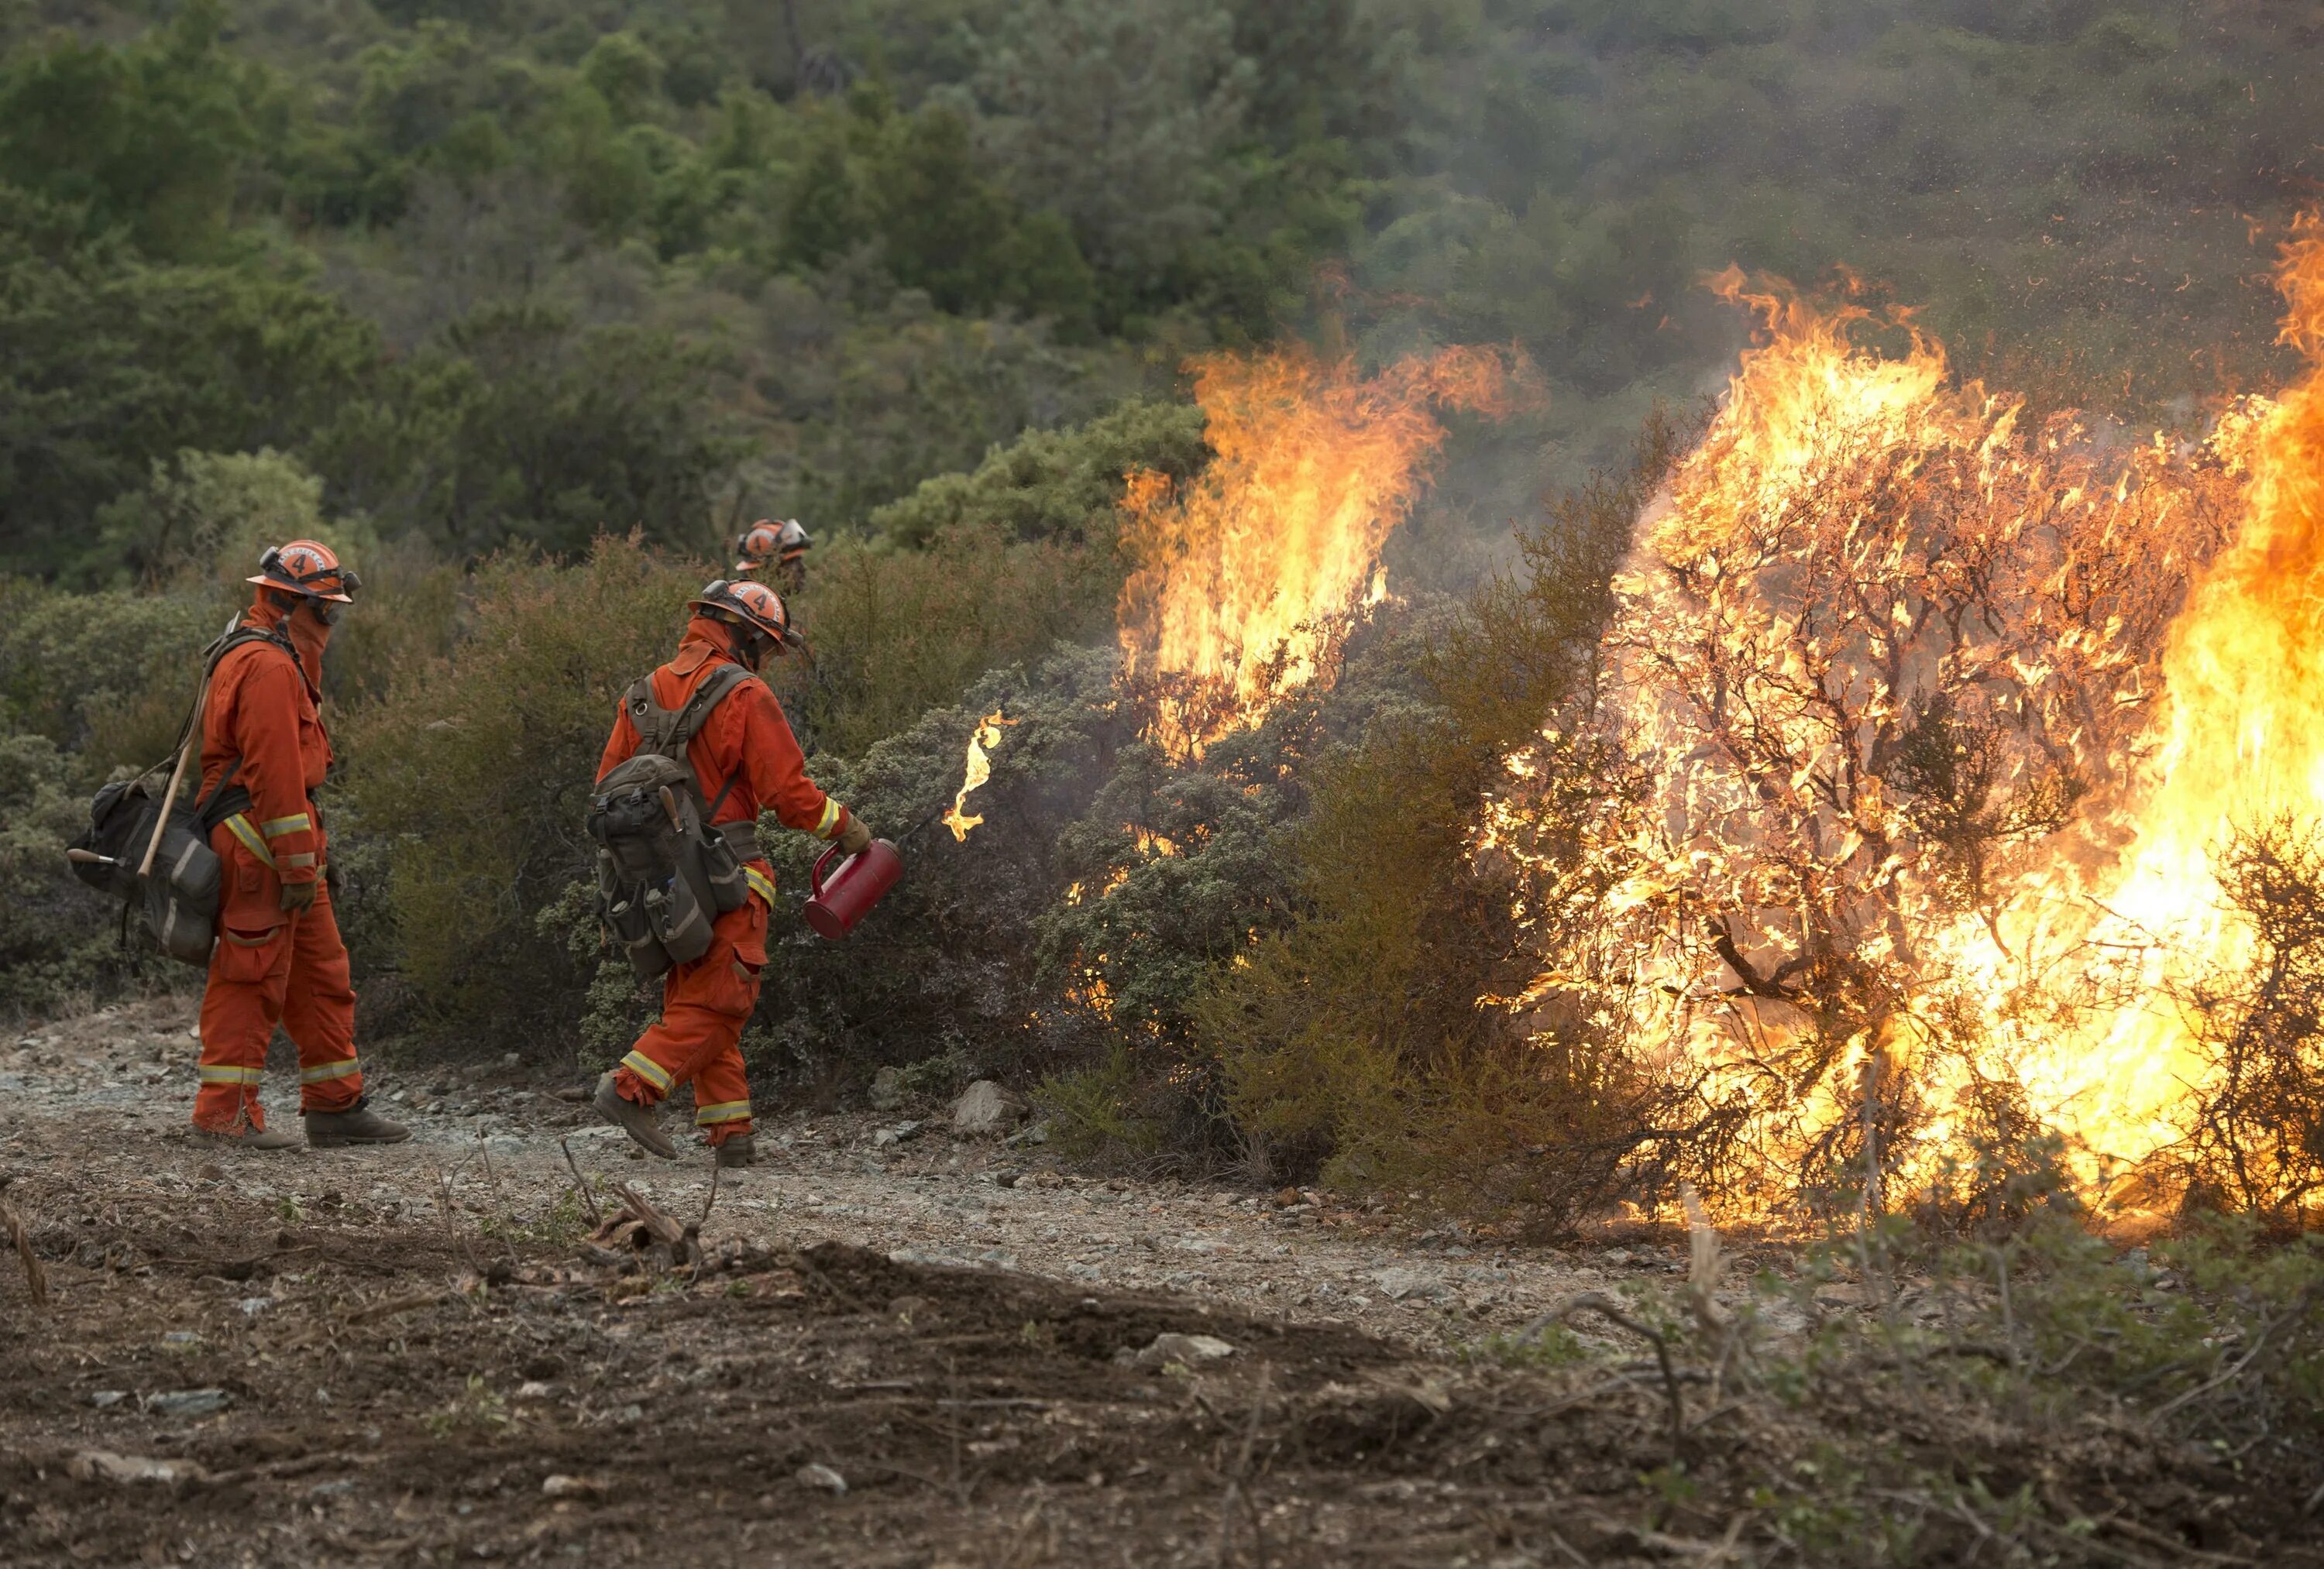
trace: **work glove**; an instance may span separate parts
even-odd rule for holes
[[[310,910],[316,903],[318,884],[314,879],[302,882],[285,882],[281,886],[280,907],[284,913],[298,913]]]
[[[837,843],[844,854],[852,857],[860,853],[870,845],[873,837],[872,830],[862,819],[851,813],[848,825],[839,837]]]

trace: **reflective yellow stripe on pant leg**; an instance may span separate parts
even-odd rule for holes
[[[226,1065],[202,1064],[198,1067],[198,1082],[205,1084],[235,1084],[255,1086],[263,1083],[263,1069]]]
[[[707,1126],[724,1123],[750,1120],[752,1114],[751,1102],[743,1101],[724,1103],[715,1103],[698,1107],[695,1120],[697,1126]]]
[[[299,1078],[301,1085],[309,1085],[352,1076],[361,1071],[359,1059],[351,1058],[342,1061],[325,1063],[300,1069]]]

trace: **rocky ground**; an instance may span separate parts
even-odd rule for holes
[[[0,1255],[0,1558],[9,1563],[415,1563],[479,1559],[903,1564],[1837,1562],[1752,1490],[1748,1476],[1822,1443],[1762,1402],[1720,1399],[1718,1370],[1661,1371],[1635,1337],[1553,1359],[1513,1345],[1511,1334],[1580,1291],[1651,1306],[1684,1273],[1684,1239],[1639,1231],[1565,1251],[1524,1248],[1308,1191],[1260,1196],[1062,1173],[1038,1144],[954,1139],[940,1112],[762,1122],[763,1166],[713,1185],[707,1156],[647,1161],[576,1103],[577,1087],[504,1060],[481,1069],[379,1072],[373,1090],[418,1136],[393,1149],[256,1156],[188,1137],[194,1052],[189,1005],[161,1000],[0,1040],[0,1201],[20,1216],[46,1300]],[[616,1208],[622,1186],[674,1223],[698,1223],[699,1266],[673,1271],[637,1262],[586,1211]],[[1845,1282],[1759,1307],[1757,1334],[1795,1340],[1810,1315],[1850,1311]],[[2235,1532],[2195,1486],[2180,1540]],[[1884,1443],[1912,1414],[1866,1410]],[[1792,1265],[1772,1246],[1729,1275]],[[2149,1562],[2135,1546],[2091,1561]]]

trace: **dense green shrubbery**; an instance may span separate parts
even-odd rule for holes
[[[872,511],[868,525],[902,545],[920,546],[960,528],[991,528],[1008,539],[1079,539],[1094,528],[1109,527],[1124,489],[1126,474],[1148,469],[1182,482],[1205,461],[1203,415],[1192,406],[1136,401],[1071,432],[1031,431],[1005,448],[996,448],[971,473],[945,473],[923,482],[912,493]]]

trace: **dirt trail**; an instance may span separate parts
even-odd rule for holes
[[[724,1182],[702,1237],[720,1271],[657,1286],[577,1259],[578,1204],[558,1138],[592,1177],[629,1183],[684,1220],[708,1200],[709,1161],[642,1162],[582,1108],[509,1062],[479,1074],[381,1073],[374,1093],[418,1129],[409,1145],[344,1153],[223,1152],[185,1135],[194,1051],[188,1005],[156,1001],[0,1041],[0,1171],[48,1262],[50,1303],[33,1309],[14,1275],[0,1279],[0,1335],[13,1391],[0,1422],[0,1528],[9,1562],[307,1563],[362,1553],[371,1562],[544,1557],[619,1563],[686,1550],[717,1563],[1565,1563],[1555,1544],[1607,1537],[1538,1487],[1548,1454],[1507,1454],[1445,1351],[1532,1317],[1549,1298],[1615,1272],[1674,1269],[1659,1249],[1591,1262],[1397,1230],[1386,1218],[1166,1186],[1061,1179],[1031,1151],[954,1142],[940,1124],[895,1139],[902,1116],[762,1123],[772,1162]],[[1654,1460],[1651,1401],[1638,1408],[1636,1455],[1594,1433],[1588,1461],[1612,1491]],[[1134,1366],[1133,1354],[1175,1332],[1232,1345],[1215,1362],[1184,1349]],[[1439,1448],[1469,1428],[1472,1463],[1444,1477]],[[273,1074],[268,1100],[281,1116],[295,1091]]]
[[[1983,1403],[1967,1370],[1901,1362],[1879,1349],[1726,1387],[1724,1351],[1663,1370],[1628,1337],[1540,1357],[1493,1341],[1575,1291],[1607,1286],[1651,1322],[1683,1269],[1674,1238],[1625,1238],[1568,1252],[1502,1247],[1391,1216],[1062,1175],[1041,1154],[855,1116],[764,1122],[772,1163],[723,1183],[702,1226],[703,1268],[655,1274],[584,1246],[589,1227],[559,1138],[597,1187],[624,1182],[682,1223],[706,1213],[709,1161],[653,1163],[513,1060],[472,1074],[385,1070],[374,1089],[419,1135],[390,1150],[251,1155],[188,1136],[195,1051],[187,1004],[155,1001],[0,1041],[0,1201],[24,1216],[50,1293],[35,1304],[14,1257],[0,1259],[0,1564],[401,1564],[480,1561],[936,1566],[1766,1564],[1956,1563],[2004,1538],[2060,1564],[2324,1563],[2299,1500],[2112,1414]],[[1759,1293],[1742,1345],[1792,1346],[1813,1298]],[[1765,1247],[1729,1259],[1729,1280],[1791,1261]]]

